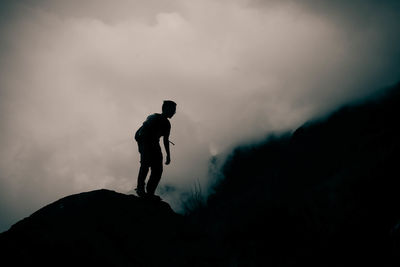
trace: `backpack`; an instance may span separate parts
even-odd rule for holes
[[[157,114],[150,115],[143,124],[136,132],[134,137],[137,142],[139,142],[147,140],[153,140],[153,139],[157,140],[157,131],[155,127],[159,126],[159,121],[162,119],[160,114],[155,113]]]
[[[142,131],[141,133],[143,126],[141,126],[136,132],[134,138],[136,141],[136,142],[140,142],[143,138]]]

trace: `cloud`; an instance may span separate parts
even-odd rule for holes
[[[300,2],[218,1],[128,1],[32,1],[2,2],[9,15],[2,19],[0,50],[0,179],[2,200],[0,206],[0,218],[7,218],[1,228],[63,195],[105,187],[123,192],[134,188],[138,167],[138,152],[132,136],[149,113],[159,112],[164,98],[178,102],[178,112],[172,120],[172,164],[166,167],[161,186],[174,185],[178,191],[168,199],[177,209],[179,193],[186,190],[199,179],[203,185],[207,184],[207,170],[210,156],[227,150],[239,142],[263,136],[270,132],[291,129],[313,116],[326,112],[345,102],[370,94],[376,89],[396,82],[400,75],[398,22],[393,17],[399,10],[387,5],[374,6],[371,1],[358,13],[360,5],[306,1]]]

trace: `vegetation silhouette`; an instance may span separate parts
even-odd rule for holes
[[[400,184],[397,156],[400,146],[398,116],[400,109],[400,84],[366,101],[343,107],[326,118],[309,122],[297,129],[294,133],[268,137],[265,141],[236,148],[223,167],[221,180],[214,188],[215,194],[209,197],[206,209],[202,209],[203,229],[222,243],[227,255],[235,255],[238,264],[253,264],[259,266],[263,263],[269,262],[275,266],[309,265],[316,266],[359,266],[365,264],[374,264],[378,266],[395,266],[400,263],[396,259],[399,255],[400,196],[399,192]]]

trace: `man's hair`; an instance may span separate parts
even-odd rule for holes
[[[174,110],[176,109],[176,105],[177,105],[174,101],[168,100],[164,100],[162,107],[162,111],[165,112],[169,110],[174,109]]]

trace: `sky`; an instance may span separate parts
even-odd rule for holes
[[[125,193],[135,188],[140,156],[132,136],[148,115],[161,111],[162,100],[170,99],[177,103],[177,113],[172,119],[171,139],[176,145],[171,147],[171,165],[165,167],[158,193],[176,210],[180,210],[181,198],[199,182],[205,189],[215,181],[208,175],[211,156],[227,154],[237,144],[258,140],[271,133],[293,130],[309,119],[327,113],[344,104],[370,95],[400,80],[400,1],[355,1],[301,0],[297,1],[257,0],[145,0],[83,0],[55,1],[5,0],[0,3],[0,232],[45,205],[71,194],[103,188]]]

